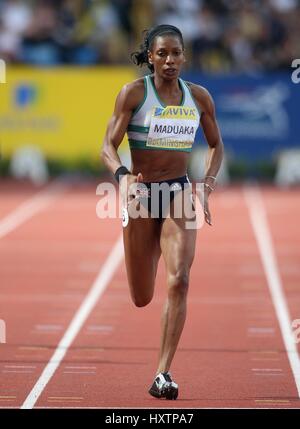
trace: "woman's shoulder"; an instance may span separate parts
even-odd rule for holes
[[[134,81],[127,83],[123,86],[122,91],[126,92],[126,93],[128,96],[134,94],[132,95],[137,96],[139,93],[143,95],[144,93],[144,78],[142,77],[140,78],[134,80]]]
[[[143,100],[144,96],[145,87],[144,86],[144,78],[142,77],[130,82],[125,84],[122,88],[120,92],[120,96],[125,100],[127,105],[128,103],[133,109]]]
[[[200,85],[190,82],[185,81],[187,82],[186,83],[189,87],[194,98],[197,102],[202,110],[203,111],[205,111],[209,104],[209,106],[214,103],[211,95],[209,91],[204,87]]]
[[[191,82],[185,81],[186,83],[189,87],[191,91],[193,96],[196,98],[204,98],[211,97],[210,93],[209,92],[206,88],[202,86]]]

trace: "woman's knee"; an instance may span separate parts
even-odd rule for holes
[[[154,289],[154,285],[151,281],[148,285],[144,283],[142,286],[143,286],[141,291],[141,282],[140,282],[136,285],[131,282],[130,283],[130,287],[131,297],[133,302],[135,306],[139,307],[143,307],[149,304],[151,301],[153,297]]]
[[[180,269],[173,273],[169,273],[168,278],[168,289],[169,295],[186,295],[188,290],[189,284],[189,274],[188,270],[184,269]]]
[[[138,307],[144,307],[150,303],[152,299],[152,296],[138,296],[132,295],[132,300],[135,306]]]

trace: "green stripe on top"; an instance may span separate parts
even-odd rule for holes
[[[148,133],[149,131],[149,127],[147,127],[136,125],[129,124],[127,128],[127,131],[138,132],[144,133]]]
[[[129,144],[130,148],[135,149],[147,149],[146,145],[146,141],[142,141],[138,140],[128,139]]]
[[[187,152],[191,152],[192,148],[181,149],[177,148],[167,148],[155,147],[147,146],[146,144],[147,142],[145,141],[129,139],[128,141],[131,149],[137,149],[156,150],[163,150]]]
[[[153,79],[151,75],[148,75],[147,78],[149,80],[154,92],[156,97],[158,101],[161,105],[164,108],[168,106],[167,104],[162,101],[158,93],[154,83],[154,77]],[[185,91],[183,83],[181,79],[182,78],[178,78],[179,85],[181,89],[182,93],[182,97],[179,106],[184,106],[185,100]]]
[[[197,109],[200,116],[201,118],[202,112],[200,108],[198,103],[193,95],[190,87],[186,81],[183,81],[184,84],[188,90],[193,101]]]
[[[147,98],[148,91],[147,86],[147,80],[145,76],[143,80],[144,84],[144,95],[143,99],[140,104],[136,107],[132,114],[132,116],[134,115],[141,109],[145,102]]]

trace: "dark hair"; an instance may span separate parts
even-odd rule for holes
[[[136,51],[131,54],[131,58],[134,63],[139,66],[147,65],[151,72],[155,71],[153,65],[149,63],[148,58],[148,51],[151,50],[154,41],[156,37],[168,34],[170,35],[174,35],[178,37],[184,49],[183,37],[181,31],[177,27],[170,25],[159,25],[154,27],[149,30],[144,30],[143,35],[144,33],[144,38],[143,42],[140,46],[140,50]]]

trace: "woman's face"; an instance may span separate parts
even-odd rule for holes
[[[148,53],[149,62],[153,64],[155,73],[164,79],[167,80],[177,79],[183,64],[185,61],[185,57],[183,48],[179,38],[175,36],[171,35],[157,36],[154,41],[151,49]]]

